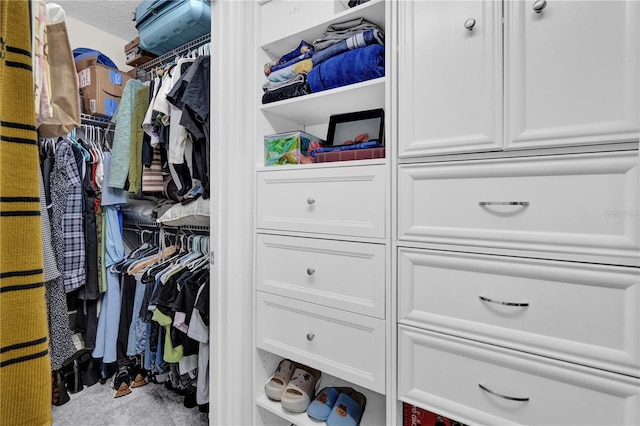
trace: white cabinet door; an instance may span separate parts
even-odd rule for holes
[[[534,0],[505,2],[505,149],[517,149],[615,142],[638,140],[640,129],[639,100],[640,3],[634,0],[624,1],[548,1],[545,8],[538,14],[533,8]]]
[[[399,158],[431,155],[498,150],[502,149],[502,58],[501,3],[496,1],[401,1],[399,5],[399,53],[398,80]],[[469,26],[474,23],[472,29],[466,29],[465,22]]]

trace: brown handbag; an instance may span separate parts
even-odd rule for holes
[[[63,136],[70,133],[75,128],[81,125],[80,110],[80,102],[77,76],[74,59],[69,40],[65,21],[55,24],[47,25],[46,29],[47,37],[46,59],[50,70],[52,117],[44,119],[38,128],[39,137],[44,138]]]

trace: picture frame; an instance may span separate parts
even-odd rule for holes
[[[382,145],[384,145],[384,109],[375,109],[341,114],[331,115],[327,135],[326,146],[341,146],[347,144],[350,140],[353,144],[357,143],[356,138],[358,135],[367,134],[369,141],[376,140]]]

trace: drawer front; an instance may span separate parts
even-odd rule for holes
[[[399,317],[401,323],[471,338],[625,374],[640,376],[640,276],[636,268],[611,267],[577,263],[560,262],[405,248],[399,248],[398,253],[399,299]]]
[[[266,229],[365,237],[384,238],[386,234],[385,223],[387,216],[386,200],[388,192],[384,165],[345,167],[338,168],[264,171],[258,172],[257,193],[257,228]]]
[[[640,379],[552,360],[436,333],[401,326],[399,332],[399,399],[457,419],[466,424],[575,425],[630,425],[639,423]]]
[[[430,164],[400,165],[398,175],[398,201],[399,205],[398,226],[400,240],[536,252],[537,256],[638,266],[640,262],[639,225],[638,151],[621,151],[601,153],[450,162]],[[497,203],[515,203],[501,206]]]
[[[326,306],[385,319],[385,311],[386,245],[374,244],[257,234],[257,286],[259,290]]]
[[[379,393],[385,393],[385,321],[266,293],[258,292],[257,311],[257,347],[311,366],[332,375]]]

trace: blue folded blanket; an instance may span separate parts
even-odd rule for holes
[[[308,74],[308,82],[312,92],[318,92],[364,81],[381,77],[385,75],[385,66],[384,47],[377,44],[355,49],[330,58],[317,66],[314,66]]]

